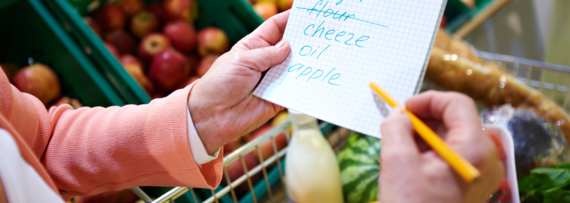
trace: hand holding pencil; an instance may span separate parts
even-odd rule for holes
[[[489,137],[483,132],[474,103],[469,97],[456,93],[446,93],[431,91],[414,96],[407,101],[404,110],[402,106],[394,108],[389,116],[384,119],[381,129],[383,138],[383,146],[381,158],[382,168],[380,180],[380,202],[398,202],[404,200],[408,202],[485,202],[499,185],[504,173],[495,148]],[[436,147],[430,147],[421,135],[420,131],[416,130],[412,119],[419,119],[415,122],[427,123],[428,129],[433,129],[440,135],[444,135],[441,140],[445,146],[459,158],[465,160],[457,163],[475,167],[469,172],[479,172],[478,178],[467,181],[466,177],[477,177],[476,173],[472,176],[466,176],[450,165],[448,160],[441,157],[441,149],[435,150]],[[417,118],[411,118],[407,113],[413,113]]]

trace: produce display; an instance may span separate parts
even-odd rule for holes
[[[570,202],[568,198],[570,191],[569,187],[570,183],[570,164],[566,163],[558,166],[554,166],[547,168],[539,168],[532,170],[529,176],[519,181],[518,185],[521,196],[521,203],[566,203]]]
[[[558,105],[538,91],[520,81],[494,64],[483,62],[467,44],[458,39],[452,38],[443,31],[439,30],[426,72],[426,77],[431,81],[440,86],[446,89],[465,93],[476,100],[480,100],[489,106],[497,106],[505,104],[510,104],[514,107],[519,108],[526,108],[541,116],[558,127],[564,134],[567,140],[570,140],[570,123],[563,121],[568,121],[570,118]]]
[[[228,51],[230,47],[228,36],[223,30],[215,27],[210,27],[197,31],[192,23],[198,18],[198,6],[196,0],[171,0],[159,1],[147,6],[143,0],[119,0],[114,3],[105,3],[91,13],[91,16],[84,17],[84,22],[105,41],[105,46],[120,62],[123,67],[148,94],[153,98],[163,97],[178,89],[183,88],[195,81],[206,73],[214,60],[220,55]]]
[[[168,0],[155,2],[147,6],[143,0],[119,0],[114,3],[105,3],[83,19],[85,23],[89,25],[95,33],[105,41],[105,46],[121,63],[123,67],[152,98],[158,98],[163,97],[178,89],[183,88],[200,78],[206,73],[217,58],[229,50],[230,44],[227,34],[221,29],[214,27],[208,27],[197,31],[192,23],[199,17],[197,0]],[[251,1],[254,11],[264,19],[291,8],[293,0],[258,0]]]
[[[380,159],[381,142],[379,139],[369,136],[363,135],[356,133],[352,133],[347,139],[346,143],[338,153],[337,156],[341,172],[341,180],[345,202],[346,203],[370,203],[378,200],[380,164],[379,157]]]

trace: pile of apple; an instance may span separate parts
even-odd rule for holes
[[[124,68],[147,92],[153,98],[163,97],[175,90],[185,87],[204,75],[218,56],[228,51],[230,45],[228,37],[224,31],[215,27],[204,28],[198,32],[192,23],[198,18],[198,8],[196,0],[167,0],[156,2],[147,7],[143,0],[119,0],[115,3],[105,3],[93,12],[91,16],[84,17],[84,21],[105,41],[106,48],[117,58]]]
[[[280,12],[282,12],[291,9],[291,8],[293,4],[294,0],[246,0],[253,5],[253,9],[262,19],[266,20]]]
[[[75,109],[82,107],[81,101],[64,96],[62,98],[62,92],[59,80],[55,72],[45,65],[40,63],[33,64],[29,66],[20,69],[16,64],[10,63],[0,64],[0,67],[11,82],[18,90],[32,95],[38,98],[46,107],[57,106],[64,104],[69,104]]]

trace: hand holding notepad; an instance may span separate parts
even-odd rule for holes
[[[294,109],[320,119],[369,135],[380,137],[379,125],[382,120],[382,112],[386,108],[381,99],[374,95],[367,83],[376,81],[401,103],[414,94],[419,89],[434,37],[444,5],[443,0],[295,0],[283,38],[291,43],[291,53],[283,63],[271,69],[253,93],[257,96],[285,107]]]
[[[415,93],[419,88],[442,10],[444,0],[356,0],[350,1],[298,0],[294,3],[284,37],[290,42],[292,51],[285,62],[271,69],[255,91],[255,95],[285,107],[294,109],[338,125],[373,136],[380,137],[379,125],[382,119],[381,113],[386,109],[385,101],[391,106],[397,106]],[[479,176],[479,171],[449,147],[437,135],[415,116],[409,112],[414,127],[424,140],[468,182]],[[383,99],[377,98],[367,84],[375,80],[388,90],[386,91],[374,83],[370,85]]]

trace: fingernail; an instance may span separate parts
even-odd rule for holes
[[[286,40],[282,39],[276,46],[277,48],[281,48],[286,44]]]

